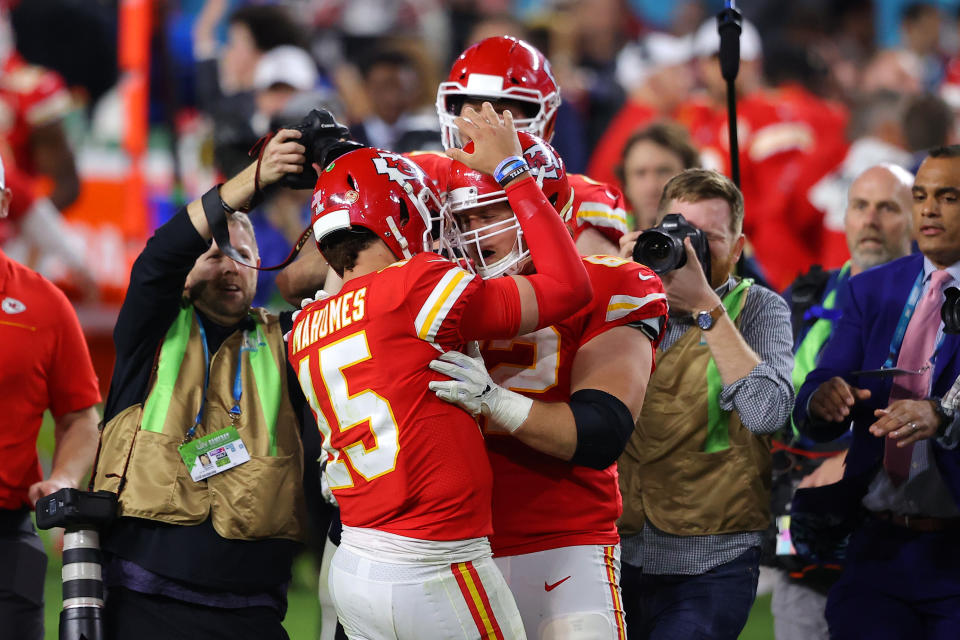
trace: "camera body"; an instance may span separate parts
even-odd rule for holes
[[[96,528],[113,520],[117,511],[117,494],[107,491],[88,492],[70,488],[64,488],[38,500],[36,504],[36,522],[39,529],[49,529],[53,527],[68,527],[87,526]]]
[[[708,240],[703,232],[692,225],[679,212],[666,215],[660,224],[643,232],[638,238],[633,251],[633,260],[648,267],[659,275],[681,268],[686,264],[687,259],[684,243],[685,237],[690,237],[692,246],[708,280],[711,276],[711,263]]]
[[[318,179],[318,175],[312,166],[315,161],[320,167],[324,167],[332,160],[347,152],[363,146],[349,139],[350,133],[347,127],[336,121],[332,113],[324,109],[314,109],[298,123],[287,128],[299,131],[301,135],[297,142],[305,147],[305,164],[302,172],[298,174],[286,174],[278,181],[281,186],[293,189],[313,189]]]

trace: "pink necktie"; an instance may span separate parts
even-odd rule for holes
[[[943,290],[953,277],[945,270],[937,270],[932,273],[929,286],[917,305],[905,331],[896,366],[903,369],[923,372],[918,375],[904,375],[896,377],[889,398],[890,402],[901,399],[922,399],[928,396],[933,370],[932,357],[934,353],[937,332],[941,321],[940,310],[943,300]],[[888,437],[885,441],[883,465],[893,484],[897,486],[909,477],[913,448],[913,444],[899,448]]]

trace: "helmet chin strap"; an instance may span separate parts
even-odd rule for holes
[[[389,216],[384,219],[397,240],[404,258],[408,259],[412,257],[407,240],[401,233],[392,216]]]

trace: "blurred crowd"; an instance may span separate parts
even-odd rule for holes
[[[442,148],[434,92],[457,52],[491,34],[523,37],[546,53],[562,93],[553,142],[571,170],[623,188],[637,229],[647,225],[662,185],[674,169],[696,164],[730,173],[725,83],[714,60],[720,43],[713,17],[720,4],[689,0],[665,7],[637,0],[534,0],[507,2],[408,0],[245,2],[234,0],[152,2],[148,150],[144,166],[149,218],[133,226],[104,212],[102,183],[124,177],[124,119],[116,81],[119,2],[31,1],[6,3],[0,47],[4,60],[2,151],[15,192],[11,222],[0,233],[8,252],[61,283],[75,300],[112,305],[121,300],[129,264],[121,259],[174,210],[212,178],[234,175],[259,137],[279,125],[297,122],[313,105],[331,109],[360,141],[401,152]],[[955,108],[960,108],[957,8],[941,4],[810,0],[781,7],[769,2],[745,2],[738,89],[739,156],[749,249],[771,287],[781,290],[813,264],[836,268],[849,256],[841,224],[850,179],[869,165],[883,161],[914,169],[921,150],[956,140]],[[265,263],[280,260],[306,222],[303,198],[284,196],[269,203],[253,216]],[[892,11],[898,14],[898,45],[880,46],[891,34],[878,32]],[[261,275],[258,304],[279,303],[269,275]],[[652,123],[658,124],[658,139],[631,137]],[[82,23],[82,34],[67,28]]]

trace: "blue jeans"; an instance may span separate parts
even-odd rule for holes
[[[736,640],[745,625],[756,594],[760,553],[759,548],[751,548],[735,559],[700,575],[645,575],[641,569],[622,562],[621,584],[629,640],[698,640]]]

